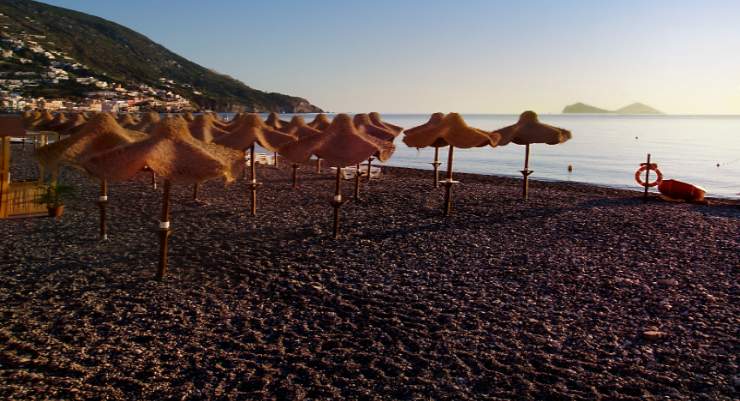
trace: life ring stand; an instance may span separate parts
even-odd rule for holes
[[[641,167],[635,172],[635,180],[640,186],[645,187],[654,187],[658,185],[662,182],[663,176],[661,172],[658,168],[657,164],[653,163],[641,163]],[[653,182],[647,182],[643,181],[642,173],[649,170],[654,171],[657,177]]]

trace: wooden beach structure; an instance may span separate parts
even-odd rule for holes
[[[44,187],[37,181],[30,181],[12,182],[10,173],[11,149],[11,137],[26,138],[26,133],[22,116],[0,116],[0,219],[15,217],[26,217],[47,215],[48,212],[45,205],[36,203],[36,199],[44,193]]]

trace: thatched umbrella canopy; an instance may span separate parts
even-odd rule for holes
[[[228,134],[228,131],[224,130],[216,123],[217,121],[211,114],[202,114],[195,117],[193,121],[189,123],[189,129],[193,137],[207,143],[213,142],[215,138]]]
[[[534,172],[529,167],[530,144],[542,143],[551,145],[555,145],[563,143],[570,139],[572,135],[570,131],[545,124],[540,122],[536,113],[532,111],[525,111],[520,116],[519,120],[516,124],[494,131],[494,133],[501,136],[501,145],[505,145],[511,142],[520,145],[526,145],[524,169],[521,172],[523,176],[523,197],[526,201],[528,197],[528,177]]]
[[[157,278],[161,280],[166,272],[167,262],[167,241],[170,234],[170,212],[169,199],[171,183],[192,184],[215,178],[223,178],[228,182],[235,179],[239,171],[239,167],[243,159],[243,153],[213,144],[207,144],[192,138],[188,130],[187,123],[183,118],[167,118],[159,122],[149,137],[141,141],[119,147],[94,155],[83,162],[85,169],[95,176],[107,180],[119,181],[131,178],[145,166],[149,166],[154,171],[165,179],[164,188],[162,215],[160,223],[160,254]]]
[[[500,135],[495,133],[491,134],[479,129],[468,126],[458,113],[450,113],[443,117],[440,113],[434,113],[428,122],[421,126],[408,130],[403,140],[408,146],[419,148],[435,146],[435,161],[437,154],[437,150],[440,146],[449,145],[447,173],[447,179],[442,182],[446,189],[444,210],[445,216],[449,216],[452,205],[452,186],[458,182],[452,179],[453,153],[455,147],[466,148],[489,146],[497,146],[500,140]]]
[[[125,129],[118,124],[113,116],[107,113],[101,113],[88,122],[82,125],[78,132],[54,143],[39,148],[36,152],[37,159],[45,168],[56,169],[62,164],[78,165],[82,159],[93,153],[97,153],[114,147],[144,139],[146,134]]]
[[[275,112],[270,112],[265,122],[265,124],[272,128],[276,130],[280,130],[289,125],[289,121],[282,120],[279,118],[279,114]],[[273,151],[274,163],[274,167],[278,167],[278,153]]]
[[[189,123],[193,122],[195,119],[195,118],[191,112],[186,112],[182,114],[183,119]]]
[[[294,163],[306,162],[313,155],[320,157],[330,165],[336,167],[336,177],[335,194],[331,204],[334,209],[334,237],[338,237],[339,221],[339,209],[343,203],[340,187],[341,181],[341,168],[356,165],[376,154],[381,161],[387,160],[395,150],[395,146],[390,142],[380,140],[366,133],[363,128],[358,128],[354,125],[351,117],[346,114],[340,114],[335,117],[330,126],[322,132],[309,135],[297,141],[286,145],[280,149],[281,153]]]
[[[407,146],[421,148],[430,146],[434,148],[434,158],[432,163],[430,163],[433,167],[433,184],[435,188],[439,186],[439,167],[441,163],[439,160],[439,148],[449,145],[443,138],[437,138],[429,145],[429,137],[434,135],[435,130],[431,128],[439,126],[444,118],[444,113],[436,112],[431,115],[429,120],[425,123],[416,127],[405,129],[403,141]]]
[[[285,126],[286,126],[290,123],[288,121],[282,120],[279,118],[279,114],[275,112],[270,112],[265,122],[265,124],[274,129],[279,130]]]
[[[56,113],[51,121],[42,121],[37,124],[34,128],[40,131],[46,131],[54,129],[56,127],[66,123],[68,120],[66,113]]]
[[[161,120],[159,113],[153,112],[148,112],[141,117],[138,123],[134,125],[131,129],[142,132],[149,133],[154,129]]]
[[[321,134],[321,131],[310,127],[305,121],[302,116],[294,116],[288,125],[280,131],[292,136],[298,140],[315,135]],[[298,187],[297,178],[297,171],[300,165],[298,162],[292,162],[292,186],[294,189]],[[285,157],[281,152],[279,147],[278,152],[281,156]],[[320,159],[317,159],[317,169],[319,168],[318,164]]]
[[[117,120],[117,121],[120,126],[124,128],[133,128],[138,122],[131,113],[124,113],[120,115],[119,116]]]
[[[26,130],[38,130],[38,127],[49,123],[54,120],[54,116],[47,110],[39,111],[37,110],[30,113],[28,117],[24,117],[24,122]]]
[[[118,124],[113,116],[107,113],[100,113],[82,126],[78,132],[66,138],[43,147],[37,150],[36,157],[43,167],[56,171],[61,163],[76,166],[80,166],[81,161],[93,154],[112,149],[116,147],[128,144],[145,139],[147,135],[142,133],[125,129]],[[100,211],[100,238],[103,240],[107,239],[106,216],[106,207],[108,199],[107,188],[107,181],[103,179],[101,183],[101,188],[98,200]]]
[[[88,121],[82,113],[76,113],[67,116],[66,120],[62,123],[49,128],[46,130],[55,132],[60,135],[72,135],[80,131],[82,128]]]
[[[250,177],[251,199],[251,210],[252,216],[256,216],[256,205],[257,189],[259,185],[256,175],[256,168],[255,145],[257,144],[270,151],[277,152],[278,149],[288,143],[295,141],[296,137],[273,129],[266,125],[257,114],[246,114],[241,120],[238,126],[233,129],[230,133],[217,138],[214,142],[229,148],[243,151],[250,150]]]
[[[373,124],[395,132],[396,135],[400,134],[403,130],[403,127],[398,126],[387,122],[383,121],[379,113],[377,112],[370,112],[368,115]]]
[[[318,113],[315,117],[308,125],[311,127],[319,130],[322,131],[328,128],[331,123],[331,119],[329,119],[327,115],[322,113]]]
[[[400,131],[395,131],[383,125],[377,125],[373,122],[368,114],[360,113],[353,116],[353,122],[356,127],[361,128],[368,134],[382,141],[393,142]],[[359,198],[360,184],[360,167],[359,163],[356,167],[357,173],[355,179],[355,199]],[[374,155],[367,159],[367,177],[366,177],[368,184],[371,180],[371,172],[373,157]]]

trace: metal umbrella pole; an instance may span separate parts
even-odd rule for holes
[[[530,144],[526,144],[524,169],[521,172],[523,176],[523,200],[528,200],[529,186],[528,178],[534,171],[529,169]]]
[[[171,184],[169,180],[165,180],[164,185],[161,217],[159,225],[160,241],[159,263],[156,277],[158,281],[162,281],[167,271],[168,255],[168,239],[171,233],[170,224],[170,190]]]

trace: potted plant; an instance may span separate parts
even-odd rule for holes
[[[73,187],[66,185],[55,183],[46,186],[43,194],[37,199],[37,203],[42,204],[46,204],[50,217],[60,217],[63,213],[65,200],[71,198],[74,191]]]

